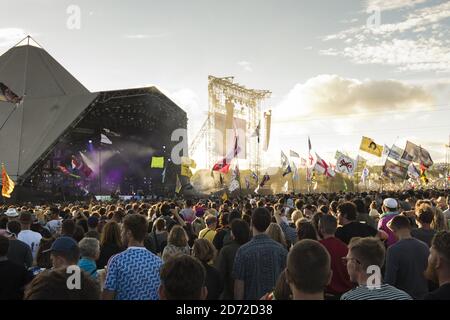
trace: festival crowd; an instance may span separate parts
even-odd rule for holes
[[[450,300],[450,192],[437,190],[411,190],[399,192],[380,192],[251,196],[225,200],[215,197],[200,199],[163,199],[152,201],[138,200],[107,202],[86,202],[7,205],[0,206],[0,299],[53,299],[156,300],[162,299],[189,300],[407,300]],[[74,273],[79,275],[78,281],[73,279]]]

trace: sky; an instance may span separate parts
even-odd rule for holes
[[[273,109],[272,135],[269,150],[264,155],[266,165],[280,164],[280,149],[287,153],[291,149],[306,157],[307,151],[307,137],[311,138],[313,150],[331,162],[337,149],[355,157],[359,152],[373,164],[379,164],[381,160],[358,150],[362,136],[368,136],[378,143],[404,147],[407,139],[429,150],[435,162],[443,162],[445,158],[445,144],[450,142],[450,0],[343,0],[337,1],[307,0],[164,0],[91,1],[71,0],[16,0],[7,2],[4,12],[19,13],[4,15],[0,23],[0,55],[29,34],[85,86],[92,91],[119,89],[155,85],[187,112],[190,141],[207,117],[208,101],[207,88],[209,76],[234,76],[237,82],[250,88],[270,90],[273,96],[263,103],[263,110]],[[201,166],[204,157],[200,151],[195,157]]]

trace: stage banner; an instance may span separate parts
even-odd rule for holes
[[[151,168],[164,168],[164,157],[152,157],[151,164]]]

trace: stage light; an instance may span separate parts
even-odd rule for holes
[[[91,144],[92,144],[92,140],[89,140],[88,143]]]

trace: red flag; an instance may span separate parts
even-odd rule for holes
[[[229,172],[229,169],[232,161],[238,154],[240,150],[239,146],[238,145],[238,139],[236,136],[235,141],[234,149],[227,155],[227,156],[219,161],[214,165],[212,170],[215,171],[219,171],[225,174]]]

